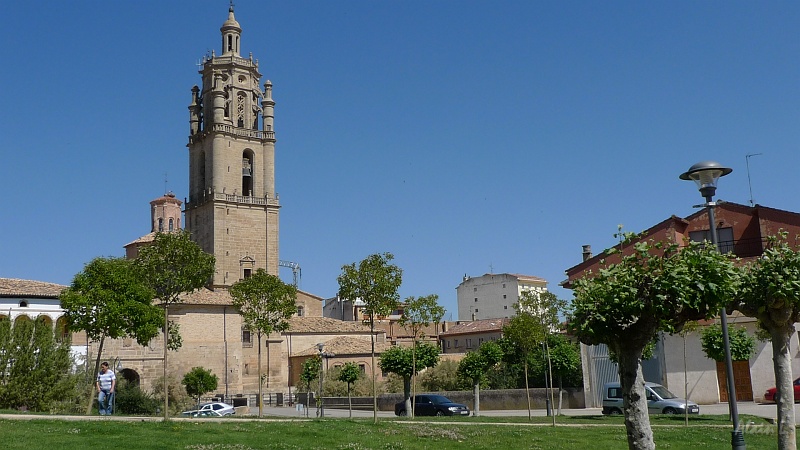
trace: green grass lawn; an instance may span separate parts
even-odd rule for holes
[[[589,417],[558,417],[560,425],[554,428],[545,424],[529,425],[513,418],[515,423],[500,418],[428,419],[403,420],[383,419],[375,426],[371,419],[277,420],[238,421],[180,420],[166,422],[101,420],[90,421],[44,420],[0,420],[0,437],[4,449],[26,449],[45,450],[89,448],[118,449],[236,449],[504,449],[577,449],[598,450],[627,448],[624,426],[619,418]],[[693,420],[688,428],[682,421],[669,420],[653,420],[657,448],[674,449],[730,449],[730,430],[724,418],[712,418],[703,421]],[[774,429],[766,427],[744,433],[748,447],[754,449],[777,448]],[[757,424],[766,425],[762,418]]]

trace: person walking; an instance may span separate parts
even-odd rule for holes
[[[96,386],[98,394],[99,412],[100,415],[111,415],[113,411],[113,401],[115,393],[116,383],[116,377],[113,371],[109,369],[108,361],[101,364],[101,369],[97,376]]]

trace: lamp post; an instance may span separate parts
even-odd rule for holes
[[[706,208],[708,212],[711,242],[715,249],[719,252],[714,210],[716,204],[713,200],[719,178],[732,172],[731,168],[725,167],[714,161],[704,161],[693,165],[685,172],[680,175],[680,179],[695,181],[701,194],[705,199],[707,203],[697,206]],[[727,314],[725,306],[719,311],[724,345],[729,411],[733,424],[731,439],[732,450],[745,450],[746,446],[742,432],[739,428],[739,421],[731,354],[727,322]]]
[[[121,373],[123,369],[122,361],[120,357],[116,357],[114,367],[112,370],[114,370],[118,373]],[[119,384],[118,380],[114,391],[112,394],[112,413],[116,414],[116,395]]]

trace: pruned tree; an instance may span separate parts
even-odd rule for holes
[[[445,313],[445,309],[438,304],[438,295],[433,294],[428,296],[416,297],[408,297],[405,302],[402,316],[399,321],[400,325],[411,331],[413,340],[412,349],[412,378],[411,382],[412,392],[411,391],[412,399],[416,392],[416,376],[417,372],[416,365],[416,350],[418,338],[424,337],[424,329],[432,324],[438,325]],[[414,416],[413,403],[411,409],[407,409],[410,413],[410,418]]]
[[[618,264],[608,264],[574,283],[575,296],[569,320],[569,328],[586,345],[606,344],[618,360],[618,368],[623,394],[623,408],[629,449],[655,449],[644,390],[644,381],[641,366],[643,349],[661,332],[678,333],[686,322],[714,317],[725,302],[732,299],[738,283],[738,272],[730,258],[721,254],[713,247],[695,243],[679,249],[678,244],[643,241],[633,244],[632,253],[621,257]]]
[[[462,378],[469,381],[473,387],[473,416],[480,416],[480,384],[485,379],[487,372],[495,366],[502,360],[503,354],[500,345],[492,341],[486,341],[481,344],[477,350],[466,354],[459,364],[457,373]]]
[[[200,409],[200,398],[204,395],[217,389],[218,383],[218,377],[209,370],[202,367],[194,367],[191,371],[187,372],[184,376],[181,382],[184,386],[188,395],[196,399],[197,409]]]
[[[402,280],[402,270],[391,262],[395,257],[389,252],[381,254],[372,254],[357,264],[354,263],[342,266],[342,272],[337,279],[339,286],[338,294],[340,298],[349,300],[355,303],[358,299],[363,302],[362,312],[367,315],[370,327],[371,343],[371,373],[373,389],[373,414],[374,422],[377,423],[377,397],[375,365],[375,320],[379,317],[389,315],[398,305],[399,297],[398,290]]]
[[[440,351],[438,347],[428,343],[422,343],[417,346],[416,351],[412,348],[396,346],[390,348],[382,353],[380,358],[379,365],[382,371],[395,374],[402,377],[405,407],[406,414],[413,414],[410,393],[411,378],[420,370],[429,367],[433,367],[438,363]]]
[[[213,255],[206,253],[194,242],[190,239],[190,234],[185,231],[164,233],[156,233],[152,243],[140,249],[139,255],[135,261],[135,266],[140,277],[145,280],[164,309],[163,324],[162,330],[164,334],[163,363],[164,393],[168,392],[168,380],[167,371],[170,328],[169,323],[169,306],[181,302],[181,295],[192,292],[205,286],[214,274],[215,260]],[[169,395],[164,395],[164,419],[169,420]]]
[[[353,362],[347,362],[341,367],[337,377],[339,381],[346,383],[347,387],[349,417],[352,418],[352,411],[351,388],[354,383],[361,377],[361,369]]]
[[[772,345],[774,368],[777,392],[778,448],[782,450],[796,449],[796,437],[792,365],[792,356],[790,352],[790,342],[795,333],[795,325],[800,319],[800,252],[789,245],[786,239],[788,234],[782,229],[778,236],[769,238],[769,245],[761,257],[746,266],[743,272],[743,278],[735,308],[747,316],[756,318],[760,327],[769,333]]]
[[[94,400],[94,381],[97,375],[106,338],[115,339],[126,337],[134,338],[140,345],[145,346],[160,333],[160,325],[163,321],[163,313],[158,307],[153,305],[153,292],[134,269],[132,261],[120,258],[106,258],[100,257],[94,259],[84,267],[83,271],[77,274],[68,288],[61,292],[59,297],[61,305],[65,312],[68,331],[85,331],[89,338],[99,343],[93,373],[90,379],[89,400],[86,415],[91,413]]]
[[[263,407],[262,366],[262,336],[268,336],[274,332],[283,332],[289,328],[289,319],[297,310],[296,300],[297,296],[297,290],[295,286],[284,283],[279,277],[269,274],[263,269],[258,269],[253,275],[232,285],[229,291],[232,297],[234,306],[238,309],[245,327],[251,331],[255,331],[258,339],[258,376],[259,382],[258,393],[259,417],[262,416]],[[268,351],[267,374],[267,386],[269,386],[269,353]]]

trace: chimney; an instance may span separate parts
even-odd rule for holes
[[[582,248],[582,253],[583,261],[587,261],[587,260],[592,258],[592,254],[591,245],[583,245]]]

